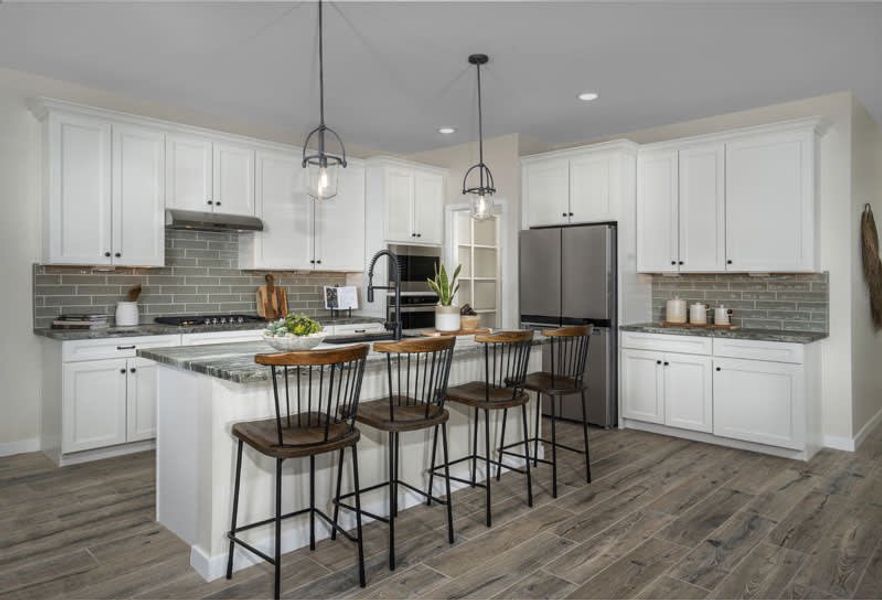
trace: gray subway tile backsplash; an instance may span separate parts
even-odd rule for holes
[[[652,319],[660,321],[664,319],[666,301],[677,296],[691,302],[700,301],[713,307],[722,304],[733,309],[732,323],[740,327],[780,330],[827,332],[829,324],[829,285],[827,273],[781,274],[759,275],[735,274],[684,274],[676,276],[654,275],[652,283]]]
[[[48,327],[56,316],[68,313],[114,313],[116,302],[124,300],[129,287],[139,283],[143,286],[139,302],[142,321],[151,322],[155,316],[174,314],[192,314],[208,312],[255,314],[256,288],[264,283],[264,272],[238,270],[238,234],[168,230],[166,234],[166,267],[150,269],[124,268],[118,269],[33,265],[34,327]],[[323,312],[322,285],[345,285],[345,275],[336,273],[275,272],[277,284],[287,289],[290,310],[314,316]]]

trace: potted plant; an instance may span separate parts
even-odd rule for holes
[[[461,327],[459,308],[452,303],[460,286],[456,281],[463,265],[458,265],[453,273],[452,277],[448,277],[446,269],[443,264],[435,272],[435,278],[426,280],[429,286],[438,296],[439,303],[435,310],[435,322],[437,331],[450,332],[459,331]]]

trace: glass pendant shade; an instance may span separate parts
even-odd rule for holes
[[[485,195],[474,195],[472,199],[471,208],[471,218],[478,221],[483,221],[492,217],[492,201],[490,197]]]
[[[335,197],[338,192],[338,181],[340,164],[334,162],[323,166],[317,161],[309,161],[306,166],[306,190],[308,195],[318,200],[327,200]]]

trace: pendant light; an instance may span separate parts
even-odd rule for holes
[[[320,103],[320,124],[308,134],[303,145],[302,167],[306,169],[306,191],[308,195],[318,200],[330,199],[337,196],[339,168],[345,168],[347,164],[344,145],[338,134],[332,129],[325,125],[324,112],[323,42],[323,2],[319,0],[318,5],[318,17],[319,39],[318,44]],[[327,152],[327,142],[329,137],[334,138],[340,149],[340,156]],[[308,155],[310,143],[315,137],[316,153]]]
[[[468,57],[468,62],[476,67],[477,77],[478,118],[479,140],[479,162],[468,169],[463,180],[463,194],[471,195],[471,215],[473,219],[481,221],[492,217],[492,196],[496,191],[492,173],[484,162],[483,149],[482,106],[481,83],[481,66],[487,63],[489,59],[486,54],[473,54]],[[472,178],[471,185],[468,179]]]

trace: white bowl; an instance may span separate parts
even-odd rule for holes
[[[263,339],[275,349],[282,351],[301,351],[310,350],[322,343],[327,334],[322,332],[303,336],[293,336],[277,337],[264,334]]]

